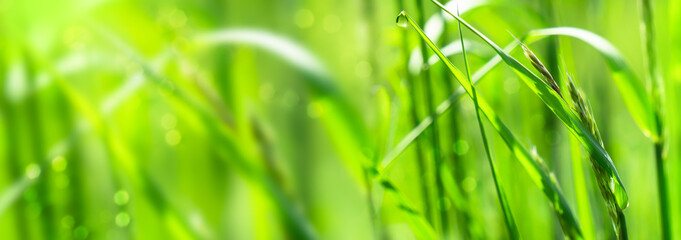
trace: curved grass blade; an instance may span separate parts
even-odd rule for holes
[[[665,150],[665,145],[669,143],[669,138],[665,132],[667,128],[663,118],[664,100],[664,82],[661,76],[658,64],[655,35],[654,12],[653,1],[649,0],[639,0],[641,33],[644,50],[644,55],[646,58],[646,79],[650,86],[649,95],[653,104],[654,112],[653,117],[654,125],[658,131],[658,138],[654,139],[654,148],[656,167],[659,199],[660,219],[662,227],[662,239],[672,239],[672,232],[669,199],[668,185],[665,170],[665,164],[667,157]]]
[[[490,122],[493,127],[499,134],[517,159],[525,169],[533,181],[549,200],[553,207],[554,211],[560,222],[564,232],[568,236],[574,239],[581,238],[581,231],[579,225],[574,217],[565,197],[562,194],[555,178],[550,172],[540,157],[536,154],[531,154],[516,138],[496,114],[484,98],[478,98],[479,107],[482,112]],[[473,85],[468,82],[463,80],[465,77],[442,53],[435,45],[412,20],[408,22],[419,33],[422,38],[446,65],[469,95],[471,97]],[[480,78],[489,69],[483,72],[477,71],[473,76],[473,79]],[[392,161],[383,161],[383,168],[389,168]],[[492,66],[496,64],[495,61],[500,61],[495,58],[485,66]],[[449,105],[444,103],[442,111],[446,110]],[[428,124],[420,124],[424,129]]]
[[[383,158],[381,166],[384,168],[392,163],[413,141],[423,133],[426,128],[431,125],[433,119],[442,115],[451,109],[452,104],[463,98],[465,92],[464,88],[458,88],[445,100],[438,105],[434,114],[426,117],[421,122],[402,138],[394,148],[387,154]],[[472,76],[473,83],[475,84],[479,81],[501,61],[501,59],[497,54],[488,61],[488,62],[475,72]],[[429,59],[429,65],[433,65],[439,61],[440,61],[439,55],[435,54]],[[518,46],[518,42],[513,42],[505,48],[505,51],[509,51]],[[460,53],[460,46],[457,51],[447,52],[452,55],[455,54]],[[450,45],[455,44],[460,45],[453,41]]]
[[[504,213],[505,221],[510,239],[519,239],[520,237],[511,209],[502,184],[499,180],[499,171],[493,159],[485,132],[483,123],[480,114],[480,109],[477,92],[475,88],[471,87],[471,97],[474,103],[476,113],[476,117],[486,153],[490,166],[501,206]],[[469,84],[473,87],[473,82],[471,78],[464,40],[461,41],[461,49],[465,66],[466,76]],[[463,39],[461,24],[458,22],[459,37]]]
[[[622,55],[612,44],[602,37],[589,31],[577,28],[569,27],[558,27],[554,28],[539,29],[530,31],[527,37],[527,42],[529,43],[537,41],[549,36],[565,36],[574,38],[580,40],[596,49],[603,57],[610,68],[613,79],[619,90],[625,104],[628,108],[632,116],[645,135],[654,140],[659,139],[660,135],[659,130],[654,123],[654,111],[653,106],[643,84],[636,76],[633,70]]]
[[[595,161],[594,167],[596,172],[600,172],[603,174],[596,174],[599,181],[607,182],[610,187],[608,194],[612,194],[616,202],[617,206],[621,209],[626,209],[629,204],[628,197],[626,191],[614,165],[609,155],[579,119],[579,117],[573,112],[565,101],[554,91],[543,82],[541,78],[534,74],[530,70],[504,51],[488,38],[460,17],[453,14],[446,9],[442,4],[435,0],[430,0],[433,2],[464,25],[476,35],[482,39],[497,52],[508,66],[512,67],[525,83],[568,128],[569,131],[576,136]]]
[[[371,165],[370,161],[372,154],[373,144],[365,127],[361,121],[361,117],[353,107],[349,105],[345,97],[336,86],[329,73],[319,59],[303,47],[289,39],[265,31],[250,29],[227,29],[198,35],[194,39],[195,43],[211,46],[227,44],[241,44],[253,46],[263,49],[283,59],[309,77],[303,78],[308,86],[315,92],[316,102],[325,114],[321,115],[330,133],[334,134],[335,145],[341,147],[345,159],[363,159],[359,162],[365,166]],[[355,147],[349,148],[347,143]]]
[[[656,135],[654,125],[649,117],[652,113],[652,106],[645,92],[645,88],[633,72],[630,66],[619,51],[610,43],[604,38],[586,30],[572,27],[558,27],[552,28],[539,29],[530,31],[525,39],[526,43],[529,44],[542,40],[549,36],[562,36],[571,37],[582,41],[595,48],[604,58],[612,71],[613,78],[622,96],[636,96],[623,98],[631,113],[634,119],[645,134],[653,139]],[[384,158],[384,161],[397,157],[402,150],[426,128],[432,123],[431,115],[425,119],[400,142],[395,149]],[[452,103],[458,100],[463,92],[460,88],[438,106],[437,116],[441,115],[448,110]],[[487,71],[482,70],[489,70],[501,61],[500,57],[496,56],[473,75],[473,80],[476,84]],[[452,55],[461,53],[460,48],[456,42],[453,42],[442,48],[442,53],[448,57]],[[441,60],[434,54],[429,58],[428,65],[431,66]],[[504,48],[504,52],[509,52],[519,45],[517,41]]]
[[[406,214],[409,224],[417,238],[418,239],[438,239],[437,234],[435,231],[425,218],[414,208],[410,205],[396,187],[391,182],[384,178],[380,178],[379,181],[382,186],[389,194],[395,198],[398,203],[398,208]]]

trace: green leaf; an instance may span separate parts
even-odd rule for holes
[[[412,230],[418,239],[438,239],[437,235],[435,231],[425,218],[423,217],[421,213],[411,206],[406,199],[400,192],[397,187],[388,180],[384,178],[380,178],[379,181],[384,190],[398,202],[398,207],[405,215]]]
[[[560,222],[565,234],[573,238],[577,238],[581,237],[581,231],[579,226],[570,209],[566,199],[560,191],[557,182],[546,166],[541,158],[536,154],[531,154],[516,138],[496,114],[484,98],[478,98],[479,105],[482,112],[490,122],[493,127],[500,135],[511,151],[525,169],[533,181],[549,200],[553,207],[554,211]],[[465,77],[444,55],[424,33],[420,29],[413,21],[409,21],[429,46],[441,59],[470,96],[472,93],[473,85],[468,82],[463,80]],[[499,61],[495,58],[489,62],[482,68],[486,71]],[[383,168],[388,168],[392,161],[383,161]],[[485,73],[478,71],[472,78],[479,78]],[[424,120],[418,127],[426,128],[428,124],[424,124],[428,120]],[[443,107],[448,107],[448,103],[440,106]],[[458,97],[456,91],[453,97]]]
[[[504,51],[497,45],[484,35],[460,17],[453,14],[440,3],[434,0],[430,0],[433,2],[464,25],[493,48],[507,65],[513,68],[525,83],[546,105],[568,128],[569,131],[576,136],[595,161],[594,170],[599,173],[595,175],[600,181],[607,182],[610,187],[609,194],[612,194],[616,201],[616,205],[621,209],[627,208],[629,204],[626,191],[614,165],[609,155],[605,150],[589,131],[581,122],[578,116],[573,112],[565,101],[554,91],[543,82],[543,80],[530,71],[530,70]]]

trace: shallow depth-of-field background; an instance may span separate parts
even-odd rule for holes
[[[0,239],[510,239],[516,230],[522,239],[621,239],[607,206],[615,207],[600,192],[598,181],[604,174],[595,171],[585,146],[601,146],[583,144],[542,100],[558,94],[537,94],[524,75],[503,62],[488,70],[482,67],[498,53],[480,37],[462,25],[467,59],[462,56],[458,22],[429,0],[186,0],[0,0]],[[632,239],[681,239],[680,173],[681,39],[681,0],[460,0],[460,17],[501,48],[522,39],[558,82],[567,105],[572,107],[566,71],[583,91],[606,151],[591,153],[611,158],[626,193],[617,189],[616,178],[606,178],[605,190],[628,197],[628,208],[619,210],[626,220],[625,235]],[[472,98],[462,91],[460,81],[467,82],[466,65],[475,81],[480,68],[485,74],[476,85],[478,100],[484,100],[513,135],[517,149],[512,152],[496,126],[480,115],[497,175],[492,172]],[[408,14],[445,53],[460,74],[453,76],[408,20]],[[547,36],[531,39],[532,30],[566,26],[562,33],[580,31],[586,38]],[[541,78],[519,46],[505,51]],[[501,204],[505,199],[515,224],[509,224]],[[458,5],[452,1],[446,5],[456,15]],[[571,214],[574,222],[560,222]],[[580,114],[571,108],[566,108],[574,117]],[[582,139],[594,139],[588,130]],[[430,114],[438,112],[434,126]]]

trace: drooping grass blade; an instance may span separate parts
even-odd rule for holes
[[[542,39],[549,36],[562,36],[571,37],[582,41],[591,46],[601,54],[610,68],[613,79],[620,92],[622,98],[629,110],[632,116],[645,135],[653,139],[659,138],[659,131],[655,125],[653,119],[653,107],[647,94],[644,85],[636,76],[624,57],[612,44],[602,37],[590,31],[572,27],[556,27],[552,28],[539,29],[530,31],[526,39],[528,44]]]
[[[541,189],[552,205],[555,213],[559,220],[565,234],[572,238],[581,238],[581,230],[569,207],[565,198],[560,191],[557,183],[555,179],[543,162],[543,160],[536,154],[532,154],[520,143],[487,103],[484,98],[478,98],[479,107],[481,111],[504,140],[509,148],[526,170],[535,184]],[[471,97],[473,85],[463,80],[465,77],[442,53],[434,44],[413,21],[409,21],[410,18],[404,18],[419,34],[428,45],[441,59]],[[393,161],[383,161],[383,168],[388,168]]]
[[[530,70],[504,51],[497,45],[463,19],[447,10],[442,4],[435,0],[430,0],[460,22],[494,49],[506,64],[515,70],[517,74],[526,84],[546,105],[568,128],[569,131],[576,136],[595,161],[594,167],[596,172],[600,172],[597,176],[598,180],[611,186],[607,194],[611,194],[615,200],[618,208],[623,209],[627,208],[629,204],[628,197],[626,191],[614,165],[609,155],[584,125],[580,121],[578,116],[572,111],[567,103],[554,91],[543,82],[543,80],[533,73]]]

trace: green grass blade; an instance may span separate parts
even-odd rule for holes
[[[327,129],[332,135],[336,147],[341,148],[340,152],[344,159],[362,160],[358,161],[366,166],[372,164],[368,161],[372,157],[373,144],[369,137],[368,132],[361,120],[361,115],[351,106],[346,98],[340,91],[326,68],[319,59],[306,49],[290,39],[264,31],[251,29],[227,29],[200,34],[195,37],[194,42],[205,47],[214,47],[220,45],[247,45],[257,47],[281,58],[309,77],[301,78],[313,92],[316,99],[316,105],[323,114],[321,116]]]
[[[536,154],[531,154],[517,139],[496,114],[484,98],[478,98],[479,105],[482,112],[490,122],[493,127],[500,135],[511,151],[525,169],[533,181],[550,201],[557,216],[566,235],[575,238],[581,237],[581,231],[578,223],[574,217],[566,199],[561,192],[555,179],[546,166],[541,158]],[[410,22],[430,48],[439,56],[469,95],[471,97],[473,85],[463,80],[465,77],[442,53],[426,35],[422,31],[416,24]],[[393,161],[384,162],[384,168],[388,168]],[[477,78],[475,73],[473,79]]]
[[[403,153],[409,145],[425,131],[425,129],[431,125],[433,119],[442,115],[451,109],[452,105],[463,97],[465,92],[464,88],[459,88],[451,94],[449,98],[440,103],[437,107],[434,115],[431,115],[425,118],[399,141],[397,145],[387,154],[383,158],[381,167],[384,168],[392,164],[393,161]],[[479,69],[472,75],[472,79],[475,84],[479,81],[497,65],[501,60],[500,56],[495,56]],[[518,46],[518,42],[513,42],[504,49],[508,52]],[[437,60],[429,61],[429,65],[433,65],[439,61],[440,61],[439,55],[435,54],[433,55]],[[460,53],[460,46],[458,51],[447,52],[453,54]],[[450,44],[456,44],[454,41],[453,43]]]
[[[440,3],[434,0],[430,0],[433,2],[459,21],[475,34],[486,42],[489,46],[493,48],[507,65],[514,69],[524,82],[568,128],[569,131],[576,136],[595,161],[594,167],[594,171],[599,172],[596,176],[601,182],[607,183],[610,188],[607,194],[611,194],[615,200],[618,208],[623,209],[627,208],[629,204],[628,197],[626,191],[614,165],[609,155],[584,125],[580,121],[578,116],[573,112],[565,101],[554,91],[543,82],[543,80],[533,73],[530,70],[504,51],[497,45],[484,35],[460,17],[453,14]]]
[[[624,57],[612,44],[602,37],[589,31],[572,27],[558,27],[554,28],[539,29],[530,31],[527,37],[527,43],[534,42],[549,36],[565,36],[580,40],[591,46],[602,55],[610,69],[614,81],[619,90],[623,100],[635,121],[642,130],[644,134],[652,139],[658,139],[660,135],[658,129],[655,125],[653,120],[653,106],[643,84],[636,76]]]
[[[388,192],[388,194],[395,198],[398,203],[398,208],[404,213],[405,213],[409,224],[412,230],[418,239],[438,239],[437,234],[435,231],[425,218],[416,209],[411,206],[400,192],[396,186],[392,184],[389,180],[383,178],[378,180],[382,186],[384,190]]]
[[[476,112],[476,117],[486,153],[490,165],[498,196],[503,211],[508,232],[511,239],[519,239],[520,237],[511,209],[502,184],[499,180],[499,171],[493,159],[489,146],[486,134],[485,135],[484,125],[480,116],[480,109],[477,92],[473,86],[473,82],[471,78],[464,40],[461,41],[461,47],[465,68],[467,80],[471,87],[472,99],[473,100]],[[458,24],[459,35],[461,39],[463,39],[463,35],[460,22]]]

